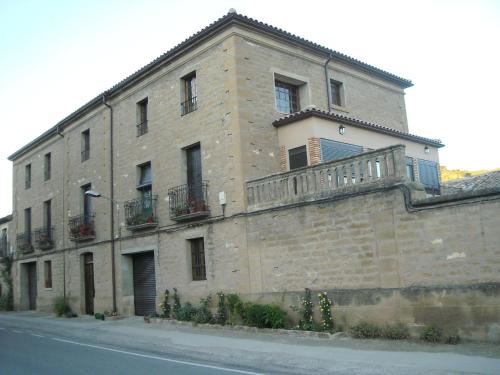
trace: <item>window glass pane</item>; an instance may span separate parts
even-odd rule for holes
[[[406,157],[406,168],[407,176],[410,181],[415,181],[415,179],[413,167],[413,158],[409,157]]]
[[[299,104],[298,87],[278,81],[275,81],[275,93],[277,110],[284,113],[291,113],[295,112],[299,110]]]
[[[141,186],[151,184],[152,182],[151,168],[151,164],[148,164],[141,166],[141,172],[140,181],[139,185]]]
[[[292,149],[289,150],[289,158],[290,170],[307,166],[307,150],[305,145]]]

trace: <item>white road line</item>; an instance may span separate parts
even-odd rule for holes
[[[52,338],[52,340],[67,343],[88,347],[98,349],[114,352],[135,356],[146,358],[159,360],[168,362],[188,365],[192,366],[212,369],[222,371],[251,375],[263,375],[262,373],[258,373],[254,372],[228,368],[209,365],[185,361],[175,360],[157,356],[148,355],[126,351],[109,348],[95,345],[85,344],[68,340],[56,338]]]
[[[12,332],[17,333],[24,333],[22,331],[16,330],[12,330]]]
[[[42,338],[45,336],[31,333],[30,335],[41,338]]]

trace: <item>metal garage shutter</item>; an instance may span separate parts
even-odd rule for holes
[[[434,192],[439,192],[439,185],[438,164],[435,162],[426,160],[418,159],[418,163],[419,179],[422,184],[426,187],[426,189],[430,190]]]
[[[134,296],[135,314],[141,316],[147,315],[151,316],[156,313],[156,285],[155,278],[154,255],[153,251],[139,254],[133,256],[133,269],[134,291]]]
[[[320,139],[321,154],[322,162],[326,162],[344,158],[354,156],[362,153],[363,149],[361,146],[354,145],[335,141],[327,139]]]

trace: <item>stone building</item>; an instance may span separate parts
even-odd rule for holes
[[[14,167],[13,231],[16,235],[16,254],[13,272],[15,309],[51,310],[55,296],[66,296],[75,312],[90,313],[116,310],[121,314],[153,314],[164,290],[176,287],[184,298],[194,300],[216,291],[237,292],[251,299],[291,301],[306,287],[330,291],[338,300],[339,321],[347,323],[368,315],[386,321],[387,317],[416,322],[435,319],[435,314],[418,314],[420,291],[405,299],[405,288],[418,286],[481,285],[498,280],[498,234],[481,219],[485,215],[498,224],[498,202],[491,198],[486,205],[477,206],[482,198],[466,196],[459,198],[468,203],[455,210],[432,195],[440,194],[438,149],[444,145],[440,141],[413,135],[408,130],[403,92],[412,82],[232,11],[89,102],[9,157]],[[478,267],[464,273],[452,269],[441,278],[429,263],[451,250],[443,237],[455,241],[467,234],[467,241],[457,244],[456,252],[481,241],[480,255],[492,260],[487,270]],[[476,225],[456,225],[462,217],[481,221]],[[466,288],[459,296],[484,290]],[[446,225],[438,231],[436,221]],[[484,324],[482,335],[491,328]],[[355,293],[364,293],[361,301]]]

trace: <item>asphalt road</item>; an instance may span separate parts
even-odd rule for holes
[[[52,375],[63,374],[175,374],[183,375],[202,374],[258,374],[254,372],[207,364],[179,360],[163,356],[155,355],[105,346],[89,344],[63,339],[56,336],[37,333],[31,330],[25,330],[0,326],[0,374],[5,375],[48,374]]]
[[[412,341],[356,340],[347,337],[329,340],[318,338],[295,337],[273,333],[257,333],[220,329],[180,326],[172,324],[145,324],[142,318],[132,317],[115,321],[101,321],[85,316],[72,319],[56,318],[52,314],[32,312],[0,313],[0,375],[21,374],[220,374],[332,374],[387,375],[500,374],[500,345],[481,343],[465,343],[458,345],[430,345]]]

